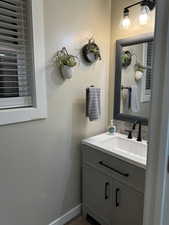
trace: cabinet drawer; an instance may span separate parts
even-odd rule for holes
[[[89,164],[94,166],[103,171],[107,174],[114,177],[114,178],[119,180],[122,182],[126,183],[131,186],[132,186],[139,191],[144,192],[145,180],[145,170],[142,168],[133,165],[122,160],[116,158],[110,155],[85,145],[82,146],[83,158],[83,164]]]

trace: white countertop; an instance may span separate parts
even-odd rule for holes
[[[117,158],[125,161],[136,166],[146,169],[147,157],[147,143],[146,141],[138,142],[133,138],[134,139],[129,139],[124,135],[119,133],[115,133],[114,135],[108,133],[104,133],[99,135],[82,140],[82,144],[87,145],[95,149],[99,150],[103,152],[111,155]],[[115,144],[115,138],[121,140],[123,145],[120,149],[117,142],[117,140]],[[124,145],[124,150],[123,148]]]

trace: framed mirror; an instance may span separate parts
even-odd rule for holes
[[[134,122],[136,120],[140,121],[147,126],[148,122],[151,97],[152,66],[153,58],[153,46],[154,38],[153,34],[146,34],[144,35],[125,39],[117,40],[116,45],[116,65],[115,84],[114,107],[114,119]]]

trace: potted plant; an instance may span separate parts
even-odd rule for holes
[[[144,71],[148,68],[146,67],[145,67],[140,63],[137,62],[135,65],[135,79],[138,80],[142,79],[142,78],[144,74]]]
[[[68,54],[67,50],[64,46],[61,51],[60,49],[56,54],[56,62],[58,66],[60,69],[62,75],[64,79],[71,79],[72,77],[73,70],[72,70],[77,64],[77,57],[73,55]]]
[[[121,56],[121,60],[122,66],[123,68],[127,68],[131,63],[132,59],[132,55],[130,51],[123,51]]]
[[[92,64],[93,63],[97,61],[98,59],[101,60],[101,57],[100,50],[98,46],[93,39],[90,39],[88,43],[89,44],[87,44],[83,47],[82,51],[84,58],[87,62]]]

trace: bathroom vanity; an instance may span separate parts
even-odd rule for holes
[[[88,215],[92,217],[102,225],[142,225],[144,198],[145,174],[147,150],[147,145],[145,141],[139,143],[134,139],[130,140],[124,135],[119,134],[111,135],[106,133],[84,140],[82,143],[83,169],[83,216],[85,217]]]

